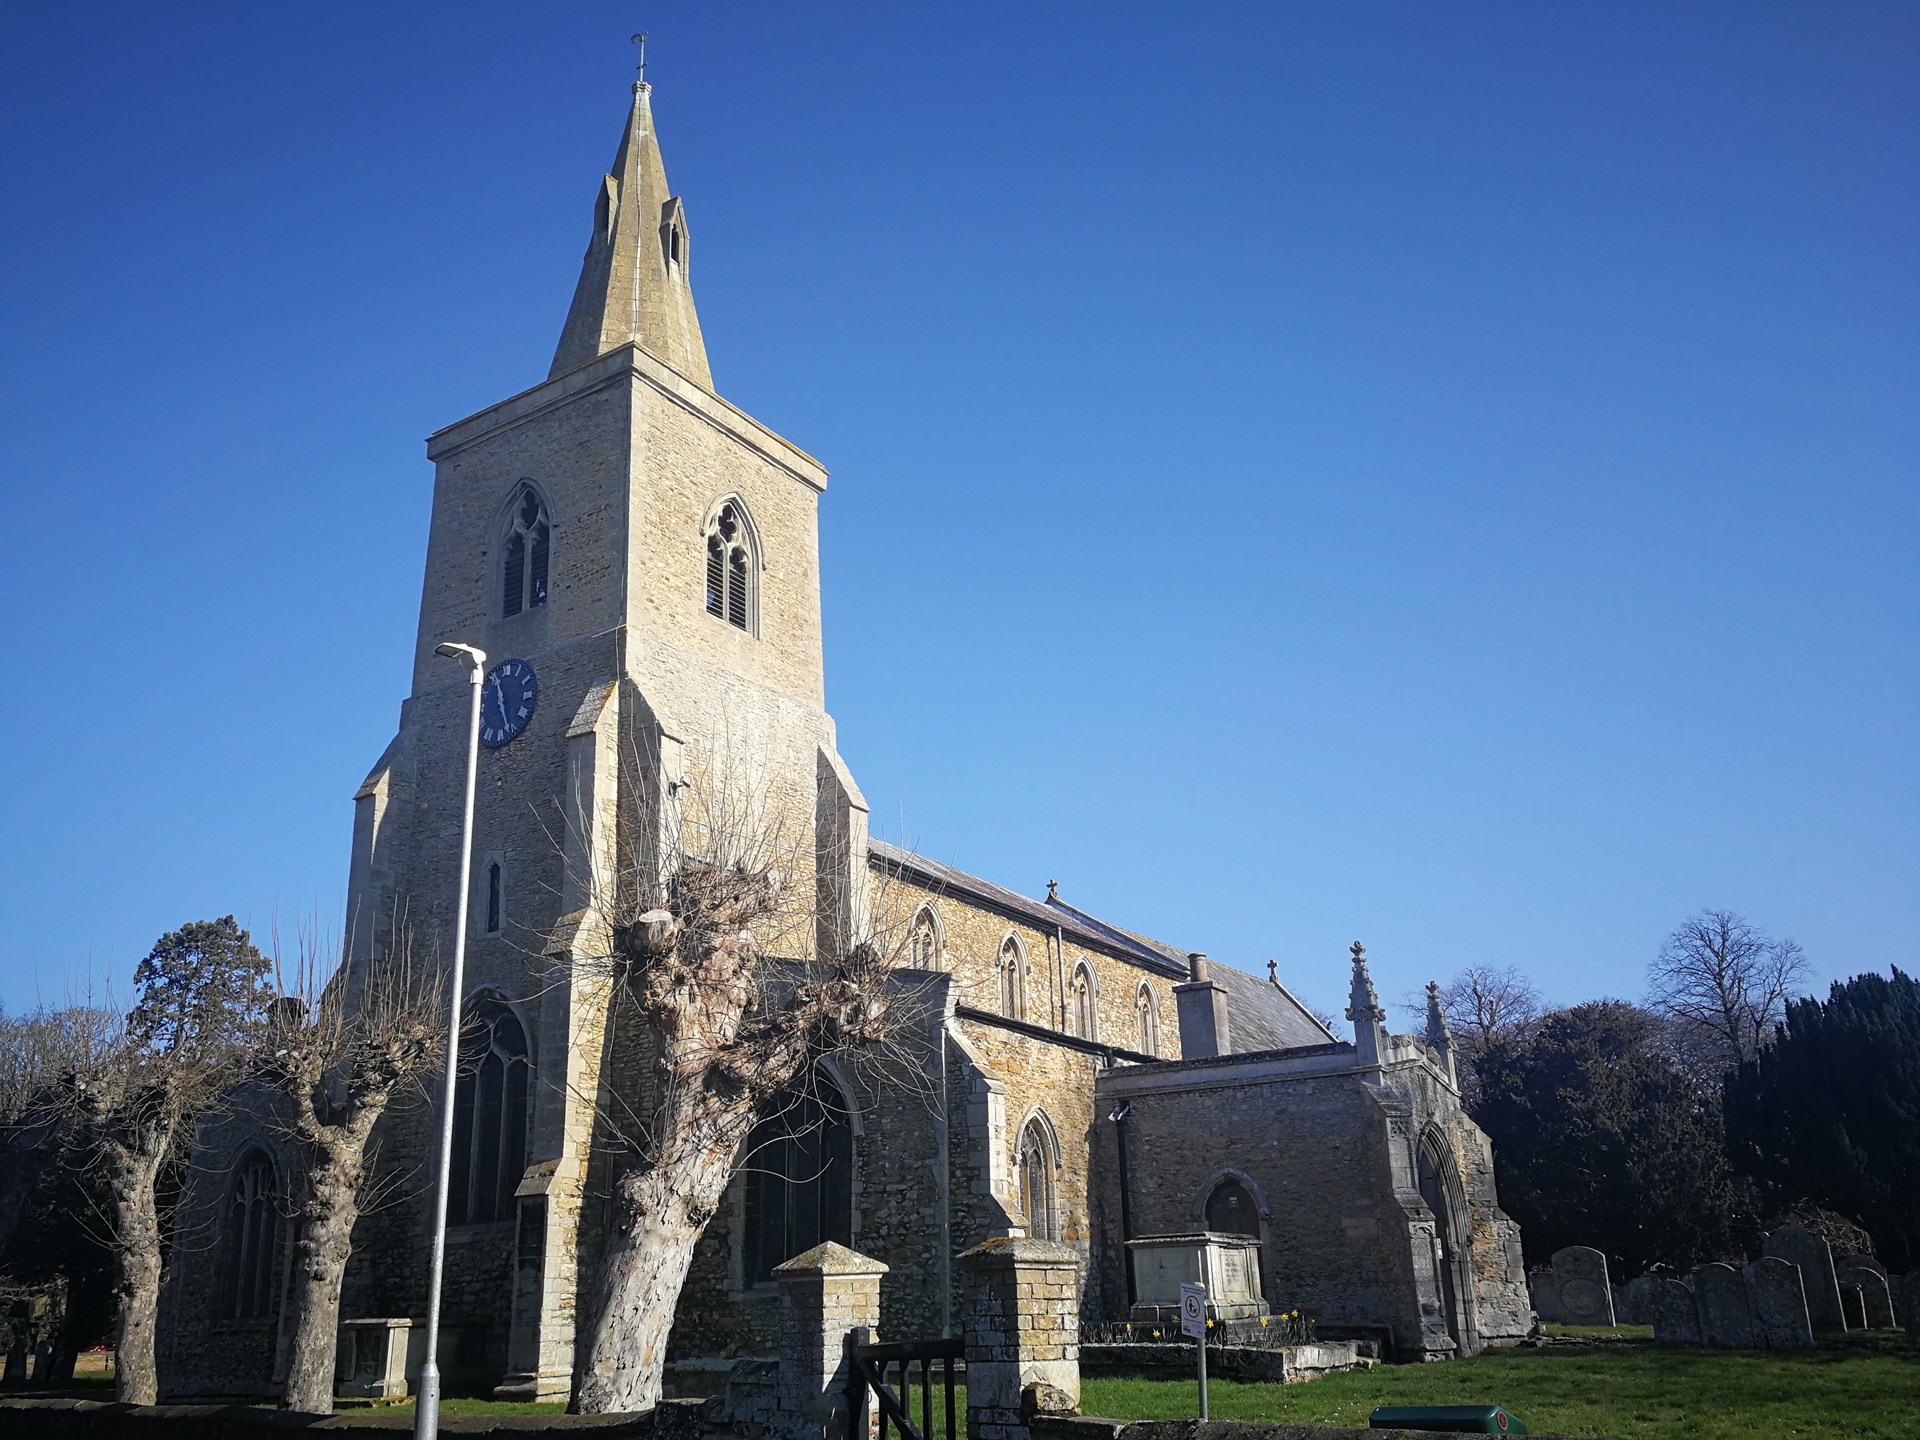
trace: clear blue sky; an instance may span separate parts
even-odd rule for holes
[[[89,964],[123,977],[160,931],[203,916],[339,915],[354,788],[391,735],[408,678],[431,482],[422,437],[544,377],[626,105],[633,30],[646,27],[669,179],[688,204],[697,295],[719,391],[832,468],[822,513],[830,709],[883,832],[1032,895],[1056,876],[1067,899],[1126,925],[1259,971],[1270,956],[1310,1001],[1342,1007],[1347,942],[1366,940],[1387,997],[1476,961],[1522,965],[1554,1000],[1637,993],[1662,934],[1699,905],[1730,907],[1805,945],[1821,979],[1913,960],[1920,923],[1920,486],[1920,6],[1729,4],[26,5],[0,10],[1,477],[7,508],[8,661],[0,694],[0,1002],[19,1009]]]

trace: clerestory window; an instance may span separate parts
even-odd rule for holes
[[[721,504],[708,525],[705,542],[706,558],[706,612],[741,630],[753,633],[757,630],[755,575],[757,569],[752,525],[739,501],[731,499]]]
[[[1016,937],[1008,936],[1002,945],[997,964],[1001,1013],[1008,1018],[1024,1019],[1026,1010],[1025,984],[1026,972],[1025,955]]]
[[[1084,1040],[1096,1040],[1098,1030],[1095,986],[1090,968],[1083,962],[1075,968],[1070,986],[1070,1009],[1073,1034]]]
[[[550,525],[542,500],[531,485],[522,483],[509,512],[503,546],[501,613],[505,619],[545,604],[548,597],[550,542]]]
[[[1140,1053],[1151,1056],[1157,1056],[1159,1043],[1159,1016],[1156,996],[1150,984],[1143,982],[1137,991],[1137,1003]]]

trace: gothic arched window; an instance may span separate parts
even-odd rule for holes
[[[546,604],[548,593],[550,526],[544,505],[533,486],[523,482],[509,508],[503,545],[501,612],[503,619]]]
[[[708,523],[705,540],[706,612],[748,633],[757,633],[757,598],[754,585],[758,564],[753,526],[742,502],[731,498],[720,505]]]
[[[1251,1193],[1241,1181],[1233,1177],[1227,1177],[1219,1182],[1208,1197],[1205,1208],[1206,1229],[1212,1232],[1258,1236],[1260,1232],[1258,1207]]]
[[[923,906],[915,917],[910,938],[910,962],[914,968],[931,971],[939,968],[940,950],[940,936],[937,920],[930,907]]]
[[[748,1141],[745,1162],[745,1231],[743,1251],[743,1280],[748,1287],[771,1280],[773,1267],[828,1240],[851,1246],[853,1138],[843,1095],[824,1074],[815,1074],[809,1093],[789,1092],[755,1128]]]
[[[1069,999],[1073,1033],[1081,1039],[1096,1040],[1098,1028],[1095,985],[1090,967],[1083,961],[1075,968],[1070,986]]]
[[[1020,1135],[1018,1154],[1019,1203],[1026,1219],[1029,1238],[1058,1241],[1061,1237],[1060,1217],[1056,1184],[1053,1146],[1044,1122],[1037,1115],[1027,1122]]]
[[[221,1273],[222,1309],[228,1318],[260,1318],[270,1315],[279,1224],[273,1166],[260,1150],[248,1150],[236,1167],[223,1214]]]
[[[1150,983],[1142,982],[1138,989],[1136,1005],[1138,1016],[1139,1046],[1141,1054],[1158,1056],[1159,1032],[1159,1016],[1156,996]]]
[[[511,1218],[513,1196],[524,1172],[528,1130],[529,1054],[524,1029],[511,1011],[495,1000],[478,1001],[461,1036],[462,1070],[456,1085],[453,1157],[449,1185],[449,1222],[454,1224],[491,1222]]]
[[[1016,937],[1008,936],[1002,945],[997,964],[1001,1013],[1008,1018],[1025,1019],[1025,983],[1026,961],[1025,955]]]

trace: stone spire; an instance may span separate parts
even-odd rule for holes
[[[603,178],[595,210],[593,231],[549,377],[556,376],[631,342],[709,391],[712,380],[689,284],[689,245],[682,200],[669,194],[650,109],[650,85],[633,85],[633,103],[611,172]]]
[[[1381,1062],[1386,1014],[1379,1002],[1367,968],[1365,946],[1356,940],[1350,948],[1352,959],[1352,976],[1349,1006],[1345,1015],[1354,1025],[1358,1063],[1363,1066],[1377,1067]]]

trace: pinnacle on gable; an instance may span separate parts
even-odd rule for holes
[[[603,177],[596,200],[594,222],[576,290],[549,373],[549,379],[631,342],[710,391],[712,380],[690,286],[690,247],[683,202],[668,190],[650,108],[650,86],[643,82],[633,86],[633,101],[611,172]]]

